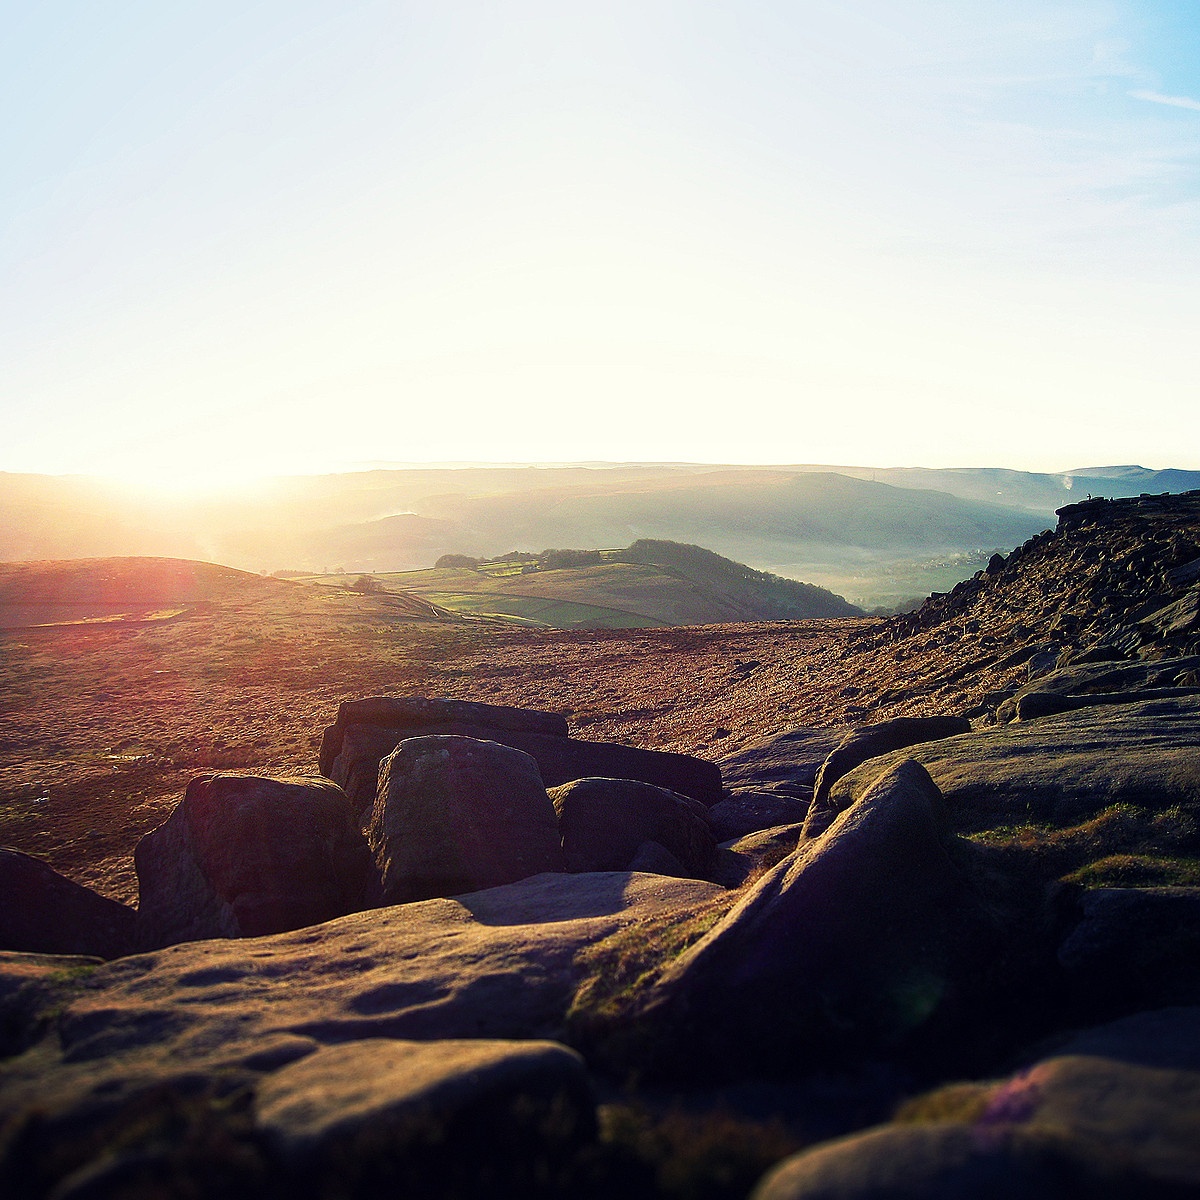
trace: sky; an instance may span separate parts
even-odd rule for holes
[[[601,4],[523,0],[266,0],[0,3],[0,471],[99,473],[169,485],[222,482],[254,474],[355,469],[372,462],[601,460],[1011,467],[1052,472],[1115,462],[1200,469],[1200,4],[1195,0],[1032,3],[1027,0],[606,0]]]

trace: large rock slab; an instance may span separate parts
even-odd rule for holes
[[[0,847],[0,950],[6,950],[113,958],[129,952],[134,946],[135,910],[102,896],[58,874],[45,862],[16,850]]]
[[[884,771],[820,839],[806,843],[762,877],[720,924],[674,962],[648,1000],[644,1015],[650,1028],[660,1030],[658,1053],[664,1073],[686,1073],[698,1062],[713,1074],[773,1073],[804,1068],[832,1058],[899,1052],[919,1046],[934,1054],[950,1047],[948,1031],[957,1030],[977,1004],[1019,985],[1026,951],[1038,959],[1054,952],[1038,922],[1042,896],[982,896],[968,870],[974,851],[950,837],[944,803],[925,770],[911,760]],[[1026,948],[1014,957],[1013,940]]]
[[[444,734],[405,739],[383,762],[368,838],[380,876],[384,903],[399,903],[478,890],[565,868],[556,815],[533,758],[500,743]]]
[[[459,701],[377,697],[341,704],[337,722],[324,731],[320,755],[320,771],[343,787],[362,819],[368,816],[376,796],[379,764],[404,738],[421,735],[454,735],[494,741],[525,752],[536,760],[544,785],[554,787],[578,778],[597,776],[636,779],[687,795],[707,805],[721,800],[721,773],[717,765],[682,754],[646,750],[609,743],[582,741],[568,737],[565,719],[555,714]]]
[[[815,1148],[785,1161],[766,1177],[753,1194],[754,1200],[879,1200],[896,1197],[954,1200],[966,1196],[992,1200],[1017,1196],[1053,1200],[1066,1196],[1111,1197],[1115,1200],[1172,1200],[1200,1191],[1200,1010],[1185,1007],[1144,1014],[1078,1036],[1042,1062],[1002,1082],[959,1086],[927,1109],[943,1118],[886,1126]],[[963,1115],[946,1120],[956,1107]]]
[[[320,777],[284,778],[218,774],[191,780],[183,799],[165,823],[140,840],[134,854],[139,883],[138,938],[143,949],[211,937],[255,936],[313,925],[364,907],[375,897],[369,851],[342,789]]]
[[[877,773],[911,757],[924,765],[947,800],[955,830],[968,834],[1023,821],[1063,827],[1075,825],[1120,802],[1158,811],[1176,805],[1193,812],[1200,810],[1200,698],[1184,698],[1125,705],[1093,707],[918,745],[864,765],[840,779],[831,791],[831,803],[843,809],[868,787]]]
[[[595,1135],[595,1100],[582,1058],[562,1045],[544,1041],[446,1040],[427,1042],[372,1039],[323,1048],[269,1076],[256,1090],[256,1122],[281,1161],[319,1194],[358,1195],[403,1194],[430,1196],[473,1194],[485,1183],[502,1194],[522,1194],[555,1175],[572,1151]]]
[[[393,1106],[407,1085],[389,1042],[464,1039],[546,1040],[560,1037],[575,995],[593,971],[582,952],[627,928],[680,920],[724,894],[716,885],[645,874],[546,875],[475,894],[353,914],[323,925],[262,938],[187,943],[105,964],[93,959],[0,954],[0,1027],[15,1052],[0,1075],[0,1123],[7,1131],[0,1153],[0,1192],[16,1196],[273,1195],[278,1185],[305,1195],[308,1179],[336,1157],[338,1104],[320,1100],[316,1081],[306,1074],[272,1089],[271,1076],[343,1044],[368,1042],[355,1069],[313,1070],[346,1104],[357,1072],[364,1089],[361,1114],[378,1113],[391,1143]],[[532,1167],[581,1128],[585,1099],[572,1081],[542,1122],[544,1096],[535,1078],[579,1081],[576,1060],[564,1051],[546,1052],[527,1065],[510,1064],[523,1082],[499,1088],[527,1112],[544,1139],[524,1143]],[[513,1163],[502,1147],[488,1141],[488,1113],[473,1123],[483,1171],[475,1180],[486,1191],[488,1162]],[[471,1081],[447,1081],[447,1111],[469,1112]],[[513,1145],[531,1128],[519,1114],[490,1112]],[[376,1156],[372,1118],[361,1125],[363,1162],[388,1163],[386,1147]],[[311,1118],[285,1108],[302,1087],[312,1103]],[[312,1144],[315,1160],[289,1156],[288,1145]],[[495,1081],[511,1068],[500,1062],[484,1069]],[[254,1118],[269,1112],[271,1139]],[[375,1066],[389,1065],[373,1092]],[[439,1196],[439,1190],[415,1188],[411,1194]],[[475,1194],[465,1185],[446,1195]],[[515,1194],[498,1183],[492,1194]]]
[[[327,1044],[378,1037],[426,1040],[445,1038],[557,1038],[587,968],[578,962],[580,950],[632,924],[685,915],[723,893],[716,884],[624,872],[586,875],[549,874],[473,894],[351,914],[318,926],[261,938],[191,942],[102,964],[95,960],[64,959],[60,977],[37,956],[0,955],[0,1022],[19,1022],[29,1005],[2,1008],[37,983],[56,1047],[49,1060],[45,1048],[9,1063],[0,1093],[0,1108],[68,1088],[138,1071],[254,1068],[268,1052],[275,1066]]]
[[[550,795],[558,819],[566,870],[580,872],[629,869],[642,844],[651,841],[668,850],[688,875],[704,879],[713,867],[717,843],[707,819],[707,810],[693,799],[642,782],[624,779],[584,778],[551,790]]]

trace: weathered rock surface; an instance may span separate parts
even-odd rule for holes
[[[222,774],[193,779],[169,820],[139,841],[134,855],[141,893],[137,919],[139,944],[146,949],[201,938],[255,936],[316,924],[367,906],[375,896],[369,852],[342,789],[320,777],[278,778]]]
[[[58,1024],[67,1061],[90,1065],[127,1056],[187,1064],[238,1063],[274,1038],[307,1039],[308,1046],[375,1037],[424,1038],[556,1038],[583,971],[574,961],[580,949],[632,922],[690,910],[722,893],[715,884],[629,873],[548,874],[466,896],[356,913],[319,926],[262,938],[186,943],[96,966],[78,987],[66,982],[47,1004],[62,1009]],[[8,993],[3,982],[11,971],[23,985],[26,962],[37,956],[9,955],[0,960],[0,1000]],[[35,1084],[43,1069],[33,1063]]]
[[[996,717],[1002,724],[1015,718],[1026,720],[1041,716],[1099,704],[1119,704],[1200,695],[1200,689],[1192,681],[1192,673],[1200,669],[1200,657],[1161,659],[1149,662],[1105,662],[1066,666],[1030,682],[998,707]]]
[[[810,799],[821,766],[849,732],[844,725],[830,728],[797,727],[751,742],[719,760],[723,779],[730,789],[745,788],[789,794],[806,801]]]
[[[779,792],[745,789],[737,789],[729,793],[726,798],[708,810],[708,816],[715,835],[720,842],[783,825],[804,821],[810,806],[810,801]]]
[[[983,897],[964,867],[972,850],[950,836],[943,800],[924,769],[912,761],[886,768],[820,839],[808,842],[764,876],[726,917],[667,970],[644,1015],[661,1034],[664,1071],[685,1073],[697,1061],[714,1075],[792,1070],[837,1056],[903,1051],[906,1043],[931,1045],[939,1030],[947,1029],[1003,979],[1004,990],[1015,985],[1014,940],[1036,959],[1043,955],[1040,894],[1017,899],[1028,908],[1020,915],[993,896]]]
[[[703,806],[688,797],[638,781],[624,779],[584,778],[551,790],[550,794],[558,820],[567,871],[585,872],[629,869],[643,842],[655,842],[666,849],[692,877],[703,878],[712,868],[717,845]]]
[[[840,779],[830,794],[834,805],[842,809],[867,787],[877,773],[911,757],[924,765],[947,800],[956,832],[971,833],[1023,820],[1061,827],[1076,824],[1119,802],[1159,811],[1178,805],[1195,812],[1200,806],[1200,697],[1093,707],[915,746],[864,765]]]
[[[818,773],[806,824],[807,836],[815,836],[826,828],[839,809],[831,799],[832,786],[850,771],[871,759],[925,742],[940,740],[970,731],[971,725],[967,718],[952,716],[902,717],[852,730],[822,764]]]
[[[255,1100],[256,1122],[281,1160],[311,1186],[352,1195],[381,1194],[380,1189],[418,1195],[455,1195],[490,1187],[506,1194],[532,1187],[595,1131],[595,1100],[582,1058],[562,1045],[544,1041],[446,1040],[421,1043],[377,1038],[326,1047],[272,1074],[259,1085]]]
[[[368,814],[375,801],[379,764],[405,738],[417,735],[454,735],[494,741],[520,750],[534,757],[545,785],[551,787],[591,775],[636,779],[685,794],[708,805],[721,799],[721,773],[717,765],[682,754],[646,750],[609,743],[582,741],[568,737],[565,719],[555,714],[459,701],[420,698],[375,697],[341,704],[336,723],[325,730],[320,751],[320,772],[343,786],[360,815]]]
[[[761,830],[722,843],[718,850],[717,866],[711,878],[729,888],[739,887],[754,872],[764,867],[772,867],[796,850],[802,836],[803,822],[794,823]]]
[[[392,904],[485,889],[565,867],[555,812],[532,757],[500,743],[450,735],[407,738],[384,760],[368,838],[380,876],[384,902]]]
[[[0,1155],[0,1187],[8,1195],[38,1197],[87,1184],[99,1196],[118,1195],[136,1179],[145,1194],[178,1195],[180,1177],[205,1198],[275,1187],[283,1160],[302,1163],[288,1187],[301,1186],[311,1170],[370,1168],[392,1161],[374,1137],[376,1113],[390,1143],[418,1083],[389,1038],[431,1043],[443,1039],[552,1039],[560,1034],[576,991],[588,976],[580,952],[622,929],[687,914],[723,893],[715,884],[615,872],[592,875],[547,875],[475,894],[353,914],[320,926],[262,938],[187,943],[113,962],[16,954],[0,955],[0,1025],[17,1055],[7,1061],[0,1085],[0,1123],[11,1133]],[[587,1129],[591,1109],[577,1060],[567,1051],[535,1046],[532,1061],[516,1046],[476,1074],[454,1078],[473,1051],[449,1051],[444,1092],[436,1081],[436,1051],[420,1070],[432,1096],[474,1128],[475,1160],[461,1138],[454,1142],[460,1161],[487,1185],[487,1162],[514,1164],[502,1143],[523,1147],[517,1158],[534,1165]],[[507,1115],[491,1106],[499,1139],[489,1137],[489,1118],[469,1118],[475,1094],[518,1099]],[[341,1116],[351,1108],[365,1120],[350,1163],[340,1159]],[[262,1164],[262,1121],[280,1160]],[[272,1084],[271,1075],[311,1061],[320,1065]],[[358,1044],[347,1056],[316,1057],[346,1043]],[[562,1100],[545,1108],[547,1089]]]
[[[1019,1196],[1057,1200],[1065,1196],[1100,1196],[1123,1200],[1184,1197],[1200,1190],[1200,1009],[1182,1007],[1143,1014],[1077,1036],[1049,1058],[1000,1083],[960,1086],[941,1105],[963,1111],[962,1117],[912,1124],[893,1124],[820,1147],[788,1160],[772,1171],[754,1192],[754,1200],[882,1200],[886,1197],[919,1197],[940,1200],[970,1196],[988,1200]]]
[[[630,871],[645,872],[679,878],[687,878],[694,877],[685,865],[673,854],[658,842],[646,841],[639,846],[629,865]]]
[[[0,950],[8,950],[115,958],[133,949],[135,911],[63,877],[40,859],[0,846]]]

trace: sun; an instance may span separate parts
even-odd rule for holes
[[[243,497],[264,488],[273,474],[240,463],[209,460],[169,460],[157,458],[131,462],[97,474],[116,484],[124,491],[142,496],[150,495],[173,501],[206,500],[236,496]]]

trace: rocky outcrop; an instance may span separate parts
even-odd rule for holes
[[[1193,814],[1200,811],[1200,761],[1194,749],[1200,741],[1200,697],[1182,698],[1125,705],[1100,705],[915,746],[864,765],[838,781],[830,795],[839,810],[854,801],[878,771],[893,767],[909,755],[924,765],[947,798],[954,826],[959,833],[975,833],[1022,821],[1063,829],[1094,818],[1117,805],[1130,805],[1150,821],[1174,808]]]
[[[923,768],[910,760],[883,771],[822,837],[801,847],[760,879],[722,922],[670,967],[643,1015],[660,1040],[659,1059],[665,1072],[686,1074],[700,1061],[708,1072],[720,1075],[800,1069],[834,1057],[903,1052],[905,1044],[929,1047],[983,998],[1000,971],[1014,984],[1014,941],[1040,959],[1054,953],[1040,926],[1041,896],[1016,897],[1028,909],[1018,915],[1010,897],[986,894],[970,870],[970,849],[951,837],[943,799]]]
[[[367,835],[381,879],[383,901],[390,904],[481,890],[541,873],[564,870],[564,859],[554,810],[532,757],[500,743],[450,735],[413,737],[403,740],[381,765],[378,794]]]
[[[137,924],[139,945],[149,948],[202,938],[256,936],[313,925],[362,908],[375,899],[369,851],[341,788],[319,777],[282,778],[221,774],[194,779],[168,821],[140,840],[134,854],[140,890]]]
[[[588,775],[635,779],[679,792],[708,805],[721,799],[721,776],[718,766],[686,755],[646,750],[610,743],[582,741],[568,737],[565,719],[556,714],[461,701],[407,697],[374,697],[340,704],[337,721],[323,732],[320,754],[320,771],[343,787],[365,823],[375,799],[379,764],[406,737],[421,735],[456,735],[497,742],[528,753],[536,762],[544,784],[550,788]]]
[[[703,806],[690,798],[644,783],[624,779],[584,778],[551,790],[550,794],[558,819],[566,868],[575,872],[619,870],[629,869],[644,842],[656,843],[674,857],[687,875],[704,879],[712,869],[717,845]]]
[[[806,818],[806,836],[813,837],[824,831],[837,813],[838,807],[831,799],[832,786],[850,771],[871,759],[926,742],[939,740],[971,731],[970,721],[962,717],[950,716],[902,717],[852,730],[823,762],[817,775],[811,805]]]
[[[114,958],[133,950],[135,911],[61,876],[40,859],[0,846],[0,950],[7,950]]]

